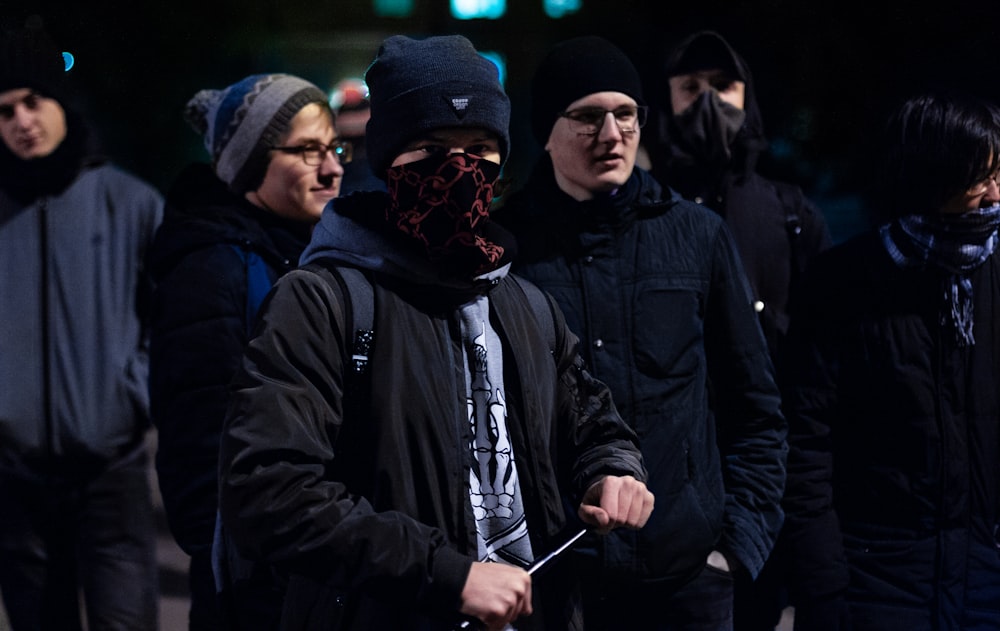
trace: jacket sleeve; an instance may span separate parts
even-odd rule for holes
[[[726,226],[720,224],[714,249],[710,286],[707,296],[705,330],[706,350],[711,390],[715,406],[717,437],[722,461],[726,495],[722,538],[718,548],[725,554],[733,557],[754,577],[758,574],[772,549],[783,520],[781,500],[784,491],[787,448],[787,430],[770,355],[751,302],[749,287],[733,241]]]
[[[353,494],[336,474],[337,438],[342,425],[348,342],[345,336],[343,299],[336,281],[309,270],[295,270],[282,277],[261,307],[259,323],[233,384],[233,395],[220,444],[220,505],[223,525],[242,555],[252,560],[263,560],[289,572],[352,589],[392,591],[401,606],[457,608],[472,559],[450,548],[444,533],[395,510],[377,511],[364,496]]]
[[[608,387],[589,373],[578,350],[579,339],[567,326],[560,310],[553,300],[546,294],[552,308],[557,334],[557,342],[555,351],[558,374],[557,395],[557,414],[568,446],[560,455],[563,467],[571,473],[573,499],[578,504],[586,490],[600,478],[608,475],[625,476],[630,475],[645,483],[648,475],[643,463],[637,436],[618,413]]]
[[[207,550],[212,544],[217,508],[217,476],[219,439],[228,401],[228,386],[239,364],[247,338],[246,307],[246,281],[240,256],[229,245],[217,245],[194,250],[183,257],[159,279],[155,290],[151,337],[150,394],[153,420],[158,433],[157,458],[158,481],[171,530],[182,549],[189,554]]]
[[[834,416],[838,403],[838,350],[844,346],[834,322],[827,315],[831,309],[822,304],[822,294],[837,292],[827,283],[809,281],[801,310],[796,307],[790,333],[789,358],[790,378],[783,395],[789,419],[788,479],[784,504],[787,515],[783,537],[788,547],[790,564],[790,583],[797,607],[796,617],[816,619],[816,628],[838,628],[830,625],[819,626],[819,621],[829,618],[821,613],[838,609],[835,605],[846,591],[849,579],[839,522],[833,506],[833,456]]]

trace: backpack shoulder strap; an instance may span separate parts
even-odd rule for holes
[[[804,249],[800,243],[803,229],[803,216],[806,212],[803,192],[798,186],[780,182],[775,182],[775,190],[785,211],[786,219],[785,225],[789,241],[791,256],[793,283],[798,281],[806,265]]]
[[[557,342],[556,327],[556,319],[552,303],[540,288],[533,283],[515,275],[511,275],[527,297],[538,323],[548,344],[550,351],[554,356]]]
[[[794,240],[802,231],[803,194],[798,186],[780,182],[774,182],[775,189],[786,214],[786,228],[790,238]]]
[[[354,375],[367,372],[368,360],[374,341],[374,290],[370,280],[362,270],[353,267],[337,265],[332,267],[315,263],[303,265],[302,269],[311,271],[329,279],[328,281],[337,284],[344,302],[345,319],[343,333],[345,339],[352,339],[352,346],[345,350],[345,361],[352,362]]]
[[[367,372],[369,357],[374,339],[374,291],[370,281],[360,269],[346,266],[337,266],[335,270],[347,304],[347,311],[352,315],[345,332],[352,332],[352,341],[351,360],[355,374],[360,374]]]
[[[246,292],[245,321],[248,333],[253,330],[256,316],[262,302],[269,292],[273,284],[267,264],[263,258],[252,249],[241,244],[230,244],[231,248],[240,256],[246,276]]]

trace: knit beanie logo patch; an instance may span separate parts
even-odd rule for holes
[[[467,111],[468,111],[471,99],[467,96],[453,96],[451,97],[446,97],[446,101],[448,101],[454,113],[459,120],[463,119]]]

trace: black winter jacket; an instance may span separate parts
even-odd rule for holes
[[[497,220],[512,228],[519,240],[520,254],[515,270],[551,293],[564,311],[569,327],[581,337],[584,358],[596,377],[608,384],[622,416],[638,433],[657,506],[648,524],[639,532],[615,532],[604,540],[601,552],[606,577],[683,583],[702,569],[711,550],[718,549],[756,575],[770,551],[782,521],[780,500],[784,486],[785,424],[767,348],[752,308],[743,269],[728,231],[719,216],[662,188],[639,167],[618,193],[578,203],[556,187],[549,158],[542,158],[525,190],[514,194],[496,214]]]
[[[937,271],[900,270],[890,259],[876,234],[862,235],[821,255],[810,275],[801,310],[795,309],[792,330],[792,385],[785,400],[791,426],[786,529],[794,571],[791,583],[796,593],[796,621],[809,619],[809,629],[836,629],[833,602],[847,596],[854,630],[904,631],[978,629],[1000,629],[1000,464],[1000,260],[995,254],[972,273],[976,345],[965,349],[956,344],[952,327],[942,324],[942,279]]]
[[[606,387],[584,371],[574,338],[555,309],[557,340],[554,356],[522,289],[510,276],[479,282],[444,279],[399,244],[359,223],[383,213],[386,195],[355,193],[328,206],[303,259],[304,267],[281,278],[261,311],[261,326],[249,346],[238,376],[222,442],[221,512],[226,529],[247,556],[271,563],[291,575],[283,629],[448,629],[456,623],[461,591],[476,552],[474,519],[469,502],[470,428],[457,308],[477,294],[488,290],[493,325],[504,342],[503,366],[511,436],[534,551],[542,552],[559,544],[566,524],[562,496],[578,501],[592,483],[605,474],[646,477],[634,435],[618,416]],[[374,345],[369,357],[369,373],[359,384],[350,373],[351,334],[344,329],[350,310],[331,266],[337,262],[365,268],[374,285]],[[560,629],[564,603],[540,609],[556,616],[543,622],[538,614],[518,625],[519,629]],[[551,581],[535,583],[536,605],[549,589],[565,588]]]
[[[228,386],[238,365],[255,318],[256,304],[248,289],[252,265],[264,266],[254,276],[268,285],[295,265],[309,238],[310,225],[287,220],[260,209],[231,193],[207,165],[195,164],[184,170],[167,196],[166,216],[149,254],[149,264],[156,284],[152,324],[150,392],[153,421],[158,431],[157,474],[169,524],[177,543],[189,554],[207,550],[212,544],[217,510],[218,442],[228,401]]]
[[[757,172],[758,157],[767,146],[753,78],[745,61],[722,37],[710,30],[694,34],[676,47],[665,61],[663,76],[669,78],[690,47],[715,46],[728,52],[732,65],[745,80],[745,121],[735,141],[731,159],[723,164],[710,164],[693,158],[678,139],[666,81],[660,86],[665,92],[658,98],[662,102],[652,129],[650,148],[654,177],[688,199],[712,209],[723,217],[737,245],[764,333],[775,362],[781,362],[783,342],[789,325],[788,305],[810,260],[832,244],[827,223],[820,209],[805,197],[800,187],[766,178]]]

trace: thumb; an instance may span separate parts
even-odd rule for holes
[[[605,535],[609,529],[610,518],[607,512],[598,506],[584,504],[579,507],[578,515],[582,521],[589,525],[594,527],[600,532]]]

